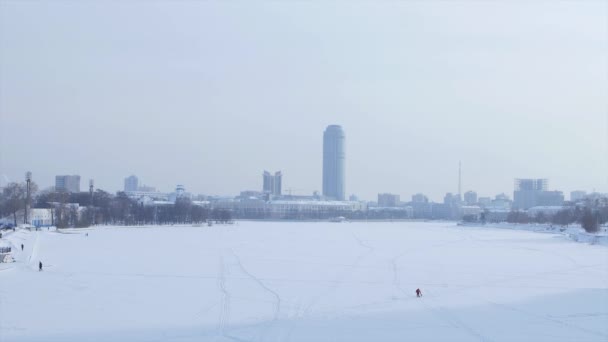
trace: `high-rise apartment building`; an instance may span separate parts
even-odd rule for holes
[[[127,192],[131,192],[138,191],[138,178],[134,175],[132,175],[124,179],[124,191]]]
[[[345,136],[342,127],[338,125],[330,125],[325,130],[323,138],[323,195],[331,199],[344,201],[345,197],[345,151],[344,144]]]
[[[515,191],[548,191],[548,179],[515,179]]]
[[[80,175],[57,175],[55,182],[55,191],[62,191],[67,192],[76,193],[80,192]]]
[[[548,179],[516,179],[515,181],[513,209],[525,210],[537,206],[559,206],[563,204],[564,200],[563,192],[557,191],[548,191]]]
[[[275,172],[274,175],[267,171],[264,171],[263,176],[263,192],[269,194],[275,195],[276,196],[280,196],[282,193],[282,173],[279,171]]]

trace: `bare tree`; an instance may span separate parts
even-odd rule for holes
[[[511,211],[508,215],[506,220],[510,223],[529,223],[530,219],[526,212],[518,211]]]
[[[573,209],[567,208],[568,209],[563,209],[559,211],[553,216],[551,220],[553,224],[555,224],[563,226],[567,226],[572,223],[576,222],[576,220],[575,213]]]
[[[540,211],[536,214],[535,221],[535,222],[540,223],[545,223],[549,222],[549,219],[545,213],[541,211]]]
[[[24,185],[16,182],[12,182],[7,185],[3,190],[4,204],[3,202],[4,211],[8,213],[13,215],[14,225],[17,226],[17,213],[25,207],[26,190]]]
[[[581,218],[581,225],[585,230],[587,232],[591,233],[595,233],[599,231],[599,217],[598,213],[589,208],[585,208],[585,209]]]

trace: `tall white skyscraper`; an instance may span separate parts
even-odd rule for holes
[[[323,195],[329,198],[337,200],[345,200],[345,151],[344,144],[345,136],[342,127],[338,125],[330,125],[325,129],[323,140]]]

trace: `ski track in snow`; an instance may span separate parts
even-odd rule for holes
[[[265,326],[260,333],[258,340],[263,341],[265,336],[270,329],[279,319],[281,311],[281,307],[282,301],[281,296],[275,291],[270,288],[266,285],[257,277],[248,271],[243,265],[238,255],[237,255],[232,248],[230,251],[235,259],[238,266],[242,273],[259,285],[262,289],[268,293],[273,297],[274,304],[274,313],[272,319],[259,325],[259,326],[263,325]]]
[[[330,295],[338,289],[344,282],[357,268],[361,263],[363,259],[374,252],[374,248],[362,240],[353,232],[351,232],[352,237],[360,247],[365,249],[366,251],[358,255],[353,262],[347,267],[344,270],[331,284],[328,289],[320,293],[307,303],[309,304],[302,310],[298,309],[291,319],[292,323],[284,340],[286,341],[290,341],[291,337],[296,329],[299,321],[311,317],[313,307],[317,304],[320,299]],[[349,273],[346,269],[352,269]],[[343,310],[337,310],[343,312]]]
[[[219,267],[218,286],[220,291],[222,295],[221,297],[220,314],[218,325],[218,329],[219,335],[226,338],[230,338],[226,332],[227,326],[229,324],[230,308],[230,294],[226,287],[226,268],[223,257],[220,257]]]
[[[275,305],[274,314],[272,320],[275,321],[279,319],[281,308],[281,303],[282,301],[280,295],[275,291],[270,288],[263,283],[262,280],[251,273],[244,267],[241,260],[237,254],[231,248],[231,252],[236,259],[238,265],[241,271],[245,274],[252,280],[257,283],[260,287],[273,296],[275,301]]]
[[[559,325],[564,326],[575,329],[582,332],[596,336],[606,338],[608,341],[608,334],[603,333],[585,328],[576,325],[556,318],[549,315],[541,315],[519,308],[514,305],[510,305],[493,301],[486,298],[483,298],[484,301],[492,305],[504,310],[514,311],[515,312],[536,318],[542,319],[553,323]]]
[[[474,289],[488,286],[497,283],[502,283],[517,280],[541,277],[553,274],[561,274],[564,272],[577,271],[581,269],[604,266],[602,264],[588,265],[582,265],[573,258],[563,254],[555,252],[545,252],[551,255],[564,258],[575,266],[560,270],[537,272],[539,273],[519,275],[482,283],[482,284],[471,286],[464,286],[456,290],[446,292],[450,294],[464,293]],[[421,301],[427,309],[437,317],[443,320],[453,326],[464,330],[472,336],[482,341],[493,341],[489,337],[485,336],[470,326],[466,324],[454,314],[449,312],[449,310],[441,306],[434,307],[421,299]],[[608,335],[577,326],[552,317],[534,314],[505,304],[501,304],[484,299],[489,304],[538,318],[544,319],[554,323],[567,326],[596,336],[608,338]],[[407,251],[396,256],[390,260],[391,266],[393,273],[393,285],[402,293],[406,296],[411,296],[401,286],[397,261],[404,256],[415,251]],[[467,240],[473,241],[476,245],[480,246],[482,242],[467,231],[463,231]],[[536,249],[527,249],[536,252],[543,252]],[[512,249],[523,249],[520,247],[508,247]],[[432,247],[439,247],[446,244],[439,244]],[[432,294],[432,290],[426,290],[427,293]]]
[[[411,250],[402,253],[392,258],[390,261],[393,274],[393,286],[407,298],[407,299],[419,301],[426,309],[429,312],[440,320],[457,329],[463,330],[476,339],[485,342],[491,342],[493,341],[465,323],[455,315],[450,313],[444,308],[440,306],[435,307],[425,301],[425,297],[430,297],[423,294],[423,298],[418,298],[403,289],[399,275],[399,270],[397,262],[399,259],[406,255],[416,252],[416,250]],[[435,244],[432,248],[441,247],[455,242],[450,242],[449,243]],[[433,293],[429,290],[425,290],[429,294]]]

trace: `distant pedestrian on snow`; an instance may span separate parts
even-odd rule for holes
[[[42,271],[42,267],[43,267],[41,260],[39,263],[39,271]]]
[[[421,297],[422,295],[422,293],[420,289],[418,289],[420,288],[416,289],[416,293],[417,297]]]
[[[88,237],[88,233],[89,232],[85,233],[85,236]]]
[[[22,243],[21,245],[21,249],[23,252],[24,248],[24,246]]]

